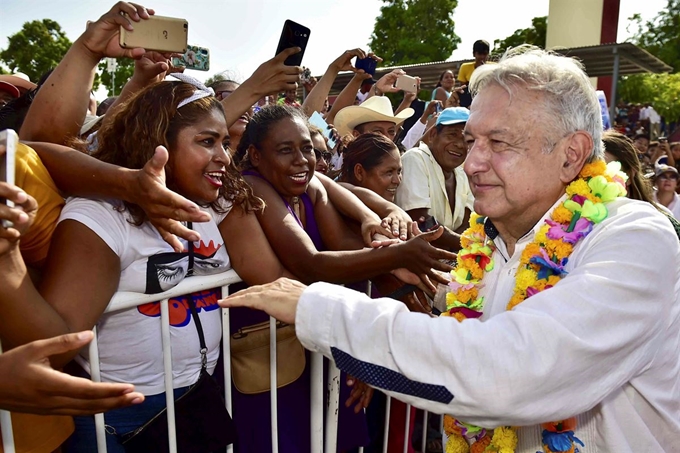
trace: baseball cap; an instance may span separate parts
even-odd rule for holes
[[[469,117],[470,113],[468,109],[464,107],[451,107],[443,110],[437,119],[436,124],[437,126],[442,125],[452,125],[462,123],[466,123]]]

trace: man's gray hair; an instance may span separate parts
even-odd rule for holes
[[[584,131],[590,134],[593,140],[593,148],[588,162],[603,158],[601,107],[595,91],[580,62],[575,59],[555,54],[532,46],[525,45],[508,50],[497,64],[489,64],[479,67],[473,72],[469,89],[473,96],[479,93],[486,85],[495,84],[505,89],[511,97],[517,89],[536,90],[544,95],[544,110],[549,116],[544,127],[548,131],[544,148],[546,152],[550,152],[558,140],[572,132]]]

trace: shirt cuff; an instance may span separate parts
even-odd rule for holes
[[[304,290],[298,302],[296,313],[295,327],[297,337],[305,348],[314,352],[319,352],[327,356],[331,355],[330,346],[331,326],[334,304],[339,303],[336,299],[340,288],[329,283],[319,282],[311,285]]]

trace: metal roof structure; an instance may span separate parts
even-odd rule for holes
[[[673,68],[645,50],[625,41],[624,43],[614,43],[572,48],[558,49],[552,49],[554,52],[579,59],[584,65],[587,74],[591,77],[609,76],[634,74],[647,72],[656,73],[671,72]]]
[[[657,73],[670,72],[673,68],[653,55],[631,43],[624,42],[563,49],[552,49],[554,52],[579,59],[584,65],[587,73],[590,77],[614,76],[648,72]],[[430,90],[435,87],[440,76],[445,70],[452,70],[456,75],[461,64],[473,60],[459,60],[455,61],[443,61],[381,68],[377,69],[374,76],[376,80],[385,74],[397,68],[404,69],[409,75],[421,77],[421,89]],[[330,94],[337,95],[354,75],[350,72],[344,72],[339,74],[332,86]]]

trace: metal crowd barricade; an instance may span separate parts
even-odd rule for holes
[[[112,313],[152,302],[160,301],[161,315],[161,335],[166,389],[173,389],[172,358],[170,336],[169,299],[221,286],[223,297],[227,296],[229,285],[242,281],[233,270],[224,273],[208,276],[196,276],[186,279],[170,290],[159,294],[143,294],[127,292],[117,292],[104,313]],[[330,362],[327,385],[328,399],[325,432],[323,405],[324,394],[323,381],[323,355],[312,352],[311,363],[311,446],[312,452],[336,453],[339,400],[339,391],[342,384],[339,371],[334,362]],[[230,317],[228,309],[221,309],[222,315],[224,372],[225,378],[225,401],[227,409],[233,417],[239,414],[233,414],[231,389],[230,330]],[[0,410],[0,424],[4,453],[15,453],[10,413]],[[177,453],[173,391],[166,391],[170,453]],[[276,320],[270,317],[270,380],[272,389],[277,389],[276,360]],[[91,379],[98,383],[101,379],[96,326],[94,327],[95,336],[89,347]],[[272,453],[278,453],[277,391],[271,391],[271,419]],[[99,453],[107,453],[104,414],[95,414],[97,446]],[[391,398],[387,397],[383,450],[387,451],[389,432]],[[408,452],[408,434],[411,422],[410,413],[411,406],[407,405],[403,451]],[[425,412],[423,430],[422,451],[425,451],[427,424],[427,412]],[[226,448],[227,453],[233,453],[233,444]]]

